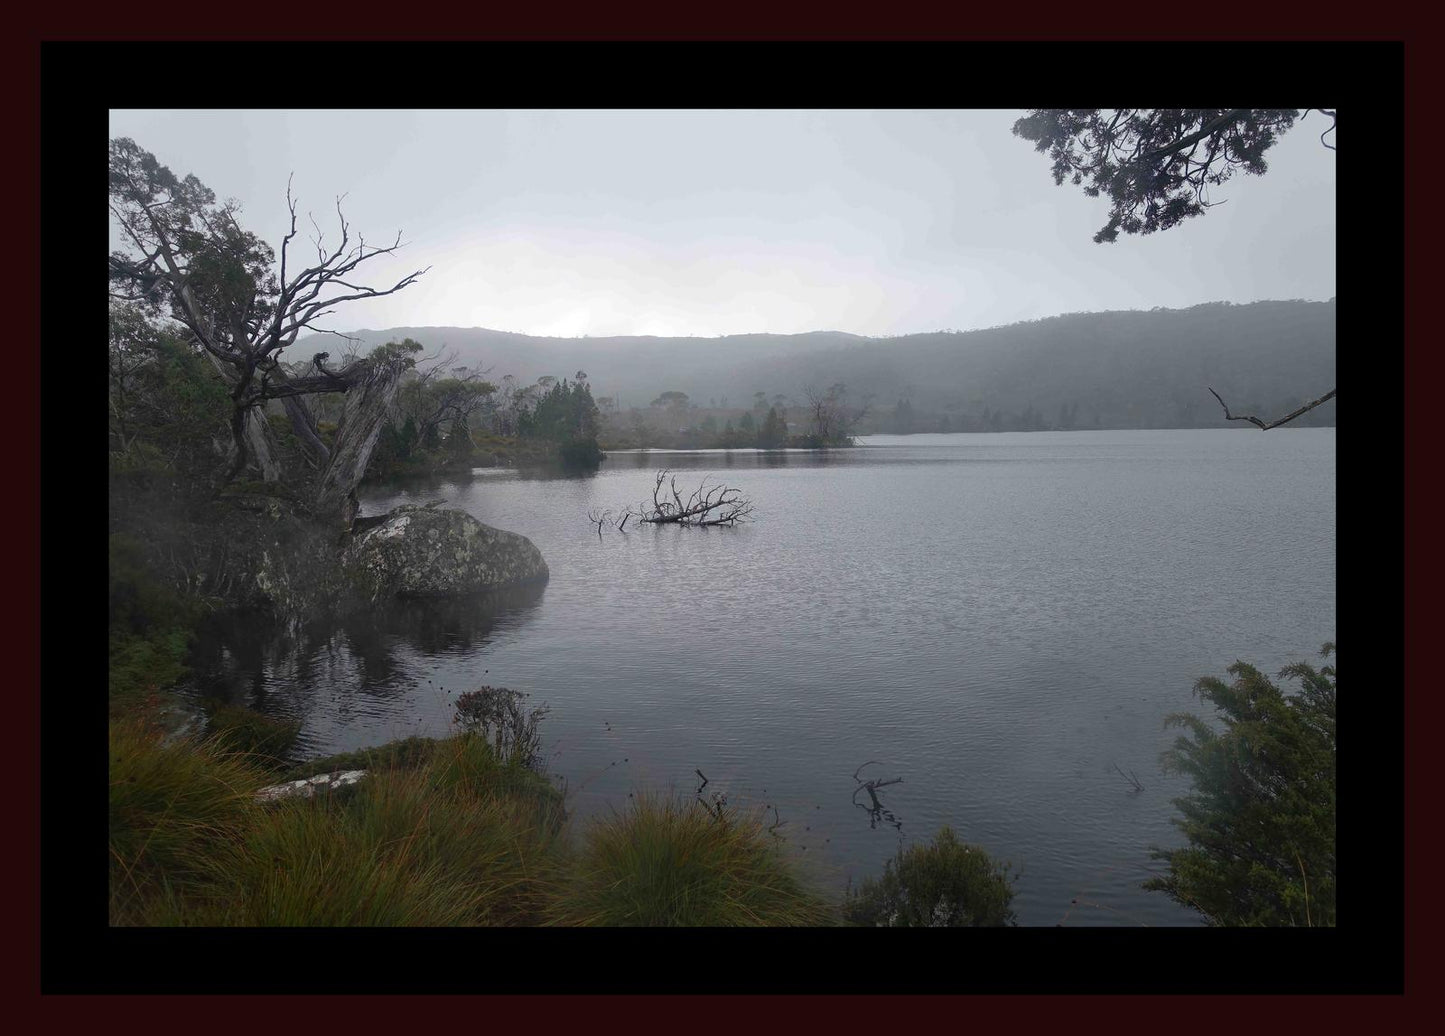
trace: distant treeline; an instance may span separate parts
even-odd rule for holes
[[[1214,387],[1235,411],[1275,417],[1335,386],[1335,302],[1212,303],[1185,309],[1072,314],[978,331],[940,332],[871,339],[835,332],[714,338],[537,338],[476,328],[404,328],[356,333],[368,345],[411,336],[433,348],[444,345],[471,367],[516,373],[523,384],[540,375],[584,365],[592,372],[591,388],[604,415],[625,426],[633,413],[675,434],[713,418],[719,436],[730,419],[736,432],[743,413],[762,418],[754,403],[759,392],[798,433],[806,430],[807,386],[843,384],[856,407],[868,406],[854,428],[857,432],[960,431],[1224,426],[1220,407],[1206,389]],[[1333,400],[1296,421],[1299,426],[1335,424]],[[687,395],[691,421],[667,406],[650,405],[668,393]]]

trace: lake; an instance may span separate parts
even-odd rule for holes
[[[1138,884],[1157,870],[1148,848],[1179,845],[1170,799],[1188,792],[1187,779],[1162,776],[1157,759],[1175,738],[1164,717],[1199,707],[1192,684],[1242,658],[1272,673],[1336,638],[1335,429],[1233,429],[870,436],[856,449],[821,452],[613,452],[595,477],[541,477],[509,470],[478,470],[472,478],[363,493],[363,515],[436,500],[534,540],[552,570],[546,586],[473,602],[401,602],[288,642],[234,627],[202,649],[202,690],[303,722],[298,751],[304,758],[449,729],[455,695],[483,684],[507,686],[549,706],[543,737],[579,822],[647,790],[692,798],[706,775],[702,796],[763,814],[820,880],[836,889],[877,874],[899,844],[928,839],[943,824],[1014,866],[1018,922],[1030,925],[1195,925],[1199,918]],[[688,490],[705,477],[737,487],[756,504],[753,523],[732,528],[627,527],[626,534],[588,524],[588,510],[640,503],[664,467]],[[876,811],[859,780],[902,778],[879,791]],[[1119,770],[1138,775],[1138,793]]]

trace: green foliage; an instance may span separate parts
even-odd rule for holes
[[[1204,677],[1194,691],[1215,708],[1225,727],[1220,733],[1192,714],[1171,715],[1166,723],[1188,730],[1162,758],[1166,771],[1188,775],[1193,781],[1193,793],[1173,801],[1180,815],[1174,822],[1189,841],[1185,849],[1153,851],[1154,858],[1168,862],[1169,873],[1144,885],[1200,912],[1210,925],[1331,926],[1335,924],[1336,779],[1335,722],[1336,673],[1333,664],[1316,669],[1302,662],[1285,668],[1279,676],[1300,680],[1300,692],[1287,696],[1254,667],[1238,661],[1228,669],[1233,682]],[[1335,646],[1326,643],[1322,654],[1331,655]]]
[[[942,827],[929,845],[914,845],[888,862],[883,875],[877,880],[866,880],[858,890],[849,890],[843,914],[849,924],[878,927],[961,927],[1004,926],[1016,923],[1010,904],[1014,894],[1008,864],[997,864],[983,849],[960,842],[950,827]]]
[[[149,493],[148,502],[157,496],[192,491],[207,481],[221,459],[214,442],[228,440],[230,432],[226,422],[231,404],[225,383],[206,359],[175,336],[151,323],[137,307],[112,304],[110,312],[110,432],[112,493],[128,498]]]
[[[519,424],[519,434],[528,437],[542,438],[557,442],[564,442],[578,439],[595,438],[598,418],[598,412],[589,387],[585,382],[568,383],[565,379],[552,385],[531,413],[522,415]]]
[[[764,449],[774,449],[785,445],[787,436],[786,427],[786,422],[779,416],[775,407],[770,407],[767,415],[757,435],[757,447]]]
[[[179,177],[127,137],[109,141],[109,194],[112,213],[126,230],[130,251],[113,253],[110,260],[111,290],[148,307],[153,312],[166,312],[183,322],[187,316],[178,293],[173,293],[158,263],[162,243],[173,252],[183,269],[184,281],[193,300],[217,325],[228,329],[245,321],[264,323],[273,312],[278,287],[272,268],[275,253],[264,241],[241,229],[235,217],[239,207],[233,201],[218,203],[214,193],[193,175]]]
[[[569,384],[565,379],[551,385],[534,410],[521,415],[518,422],[518,432],[522,437],[543,439],[558,444],[558,456],[565,466],[577,468],[596,468],[604,456],[597,443],[599,413],[592,397],[590,388],[583,380]]]
[[[282,766],[301,729],[300,722],[265,716],[248,708],[217,703],[210,706],[208,731],[221,745],[248,758],[258,766],[273,768]]]
[[[109,648],[108,689],[111,710],[137,707],[181,679],[188,672],[187,659],[192,636],[190,629],[196,617],[196,605],[156,578],[145,559],[142,545],[133,536],[117,533],[109,537]]]
[[[564,467],[572,469],[596,469],[606,457],[595,438],[573,440],[563,443],[558,450],[558,457]]]
[[[174,628],[153,631],[145,635],[112,632],[109,642],[108,691],[111,712],[135,709],[156,699],[157,695],[181,680],[190,671],[187,663],[191,634],[187,629]]]
[[[1207,188],[1222,184],[1238,170],[1258,176],[1267,170],[1264,154],[1301,114],[1294,109],[1035,109],[1015,123],[1012,131],[1049,155],[1056,185],[1067,179],[1091,197],[1107,194],[1112,204],[1108,223],[1095,235],[1095,242],[1115,242],[1119,233],[1144,234],[1171,228],[1185,219],[1202,213],[1209,204]]]
[[[826,903],[804,885],[776,839],[767,834],[760,822],[747,820],[728,808],[715,815],[697,804],[681,804],[642,797],[627,813],[592,823],[563,886],[548,910],[554,924],[601,926],[711,926],[814,925],[830,923],[831,915]]]
[[[452,428],[446,440],[446,451],[452,456],[460,458],[469,458],[473,450],[473,445],[466,417],[464,416],[454,421]]]

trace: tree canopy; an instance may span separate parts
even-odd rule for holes
[[[1112,203],[1108,221],[1093,238],[1097,242],[1116,242],[1119,233],[1146,234],[1170,228],[1218,203],[1209,198],[1209,188],[1223,184],[1238,171],[1259,176],[1268,170],[1264,155],[1302,114],[1293,109],[1037,109],[1015,122],[1013,132],[1050,156],[1055,183],[1081,185],[1090,198],[1106,194]],[[1334,111],[1320,109],[1333,120]]]

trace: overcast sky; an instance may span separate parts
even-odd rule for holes
[[[430,265],[421,281],[394,296],[348,305],[327,326],[337,330],[437,325],[476,326],[541,335],[698,335],[836,330],[872,336],[986,327],[1069,312],[1187,306],[1216,300],[1327,299],[1335,294],[1335,155],[1318,141],[1326,122],[1316,113],[1294,126],[1269,153],[1264,177],[1236,176],[1213,195],[1228,202],[1167,232],[1100,245],[1091,238],[1107,219],[1108,201],[1052,182],[1048,159],[1010,131],[1022,111],[227,111],[111,111],[110,136],[130,136],[178,174],[194,173],[220,197],[242,202],[242,224],[278,248],[286,226],[285,187],[290,174],[300,203],[334,242],[336,194],[353,228],[387,245],[400,229],[406,248],[371,264],[373,285]]]

